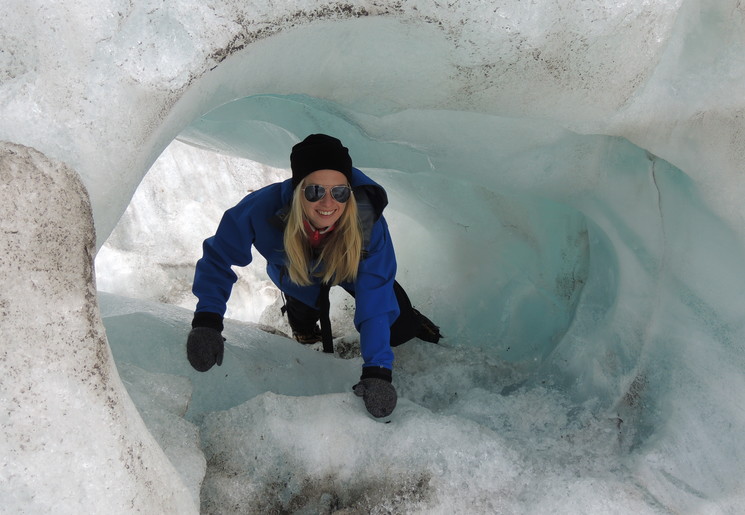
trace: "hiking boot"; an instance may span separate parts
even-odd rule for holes
[[[431,321],[417,310],[412,308],[419,322],[420,326],[416,337],[424,341],[434,343],[438,343],[440,338],[442,338],[439,328]]]
[[[316,343],[322,341],[322,334],[320,328],[316,325],[311,331],[307,333],[303,333],[293,332],[293,338],[300,343],[308,345]]]

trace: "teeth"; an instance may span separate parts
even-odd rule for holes
[[[331,211],[320,211],[318,212],[322,215],[327,216],[331,215],[334,211],[333,210]]]

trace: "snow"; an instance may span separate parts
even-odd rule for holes
[[[182,308],[100,293],[101,311],[116,362],[123,364],[125,381],[155,438],[179,469],[194,495],[201,489],[203,511],[227,513],[294,511],[325,513],[342,509],[439,513],[500,511],[576,513],[579,506],[605,507],[605,511],[622,513],[633,507],[641,513],[658,513],[660,508],[650,504],[643,488],[633,484],[618,419],[593,415],[593,400],[579,406],[551,386],[516,390],[506,396],[501,392],[519,378],[514,369],[478,350],[437,346],[416,340],[396,349],[397,369],[396,383],[402,398],[389,424],[372,420],[350,387],[358,379],[361,357],[328,356],[280,335],[263,332],[256,323],[228,320],[226,358],[222,366],[206,374],[191,370],[183,358],[183,346],[192,312]],[[163,413],[184,414],[184,395],[192,395],[185,421]],[[191,437],[198,427],[202,447]]]

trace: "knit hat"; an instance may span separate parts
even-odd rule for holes
[[[351,183],[352,169],[352,161],[347,148],[342,145],[341,141],[336,138],[323,134],[311,134],[301,142],[293,146],[290,158],[292,173],[292,184],[294,188],[308,175],[318,170],[329,169],[341,172]]]

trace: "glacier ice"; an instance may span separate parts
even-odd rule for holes
[[[167,457],[148,432],[116,372],[100,318],[93,281],[93,221],[83,185],[75,171],[28,148],[7,143],[2,146],[1,168],[3,197],[1,222],[4,248],[0,262],[4,285],[0,298],[3,320],[0,328],[3,344],[0,365],[0,394],[3,401],[1,439],[3,513],[70,513],[95,512],[103,508],[114,510],[151,511],[193,513],[196,505]]]
[[[357,163],[392,191],[391,224],[407,289],[441,323],[451,342],[435,362],[417,345],[403,347],[397,357],[404,408],[400,426],[417,422],[444,438],[482,434],[473,445],[444,443],[428,457],[414,445],[404,460],[414,469],[444,472],[439,476],[405,476],[402,490],[371,477],[369,489],[401,495],[394,507],[448,511],[450,504],[432,491],[451,492],[468,482],[474,509],[514,511],[620,511],[739,512],[745,504],[742,446],[743,338],[743,162],[744,10],[738,0],[595,2],[542,0],[531,3],[385,1],[204,3],[193,0],[30,3],[12,0],[1,23],[0,101],[4,164],[34,147],[52,178],[66,165],[80,176],[87,193],[66,179],[58,191],[47,181],[27,181],[21,194],[3,181],[4,233],[3,368],[29,372],[2,377],[3,427],[22,435],[20,414],[42,418],[52,399],[90,399],[84,406],[72,404],[49,419],[63,425],[62,449],[81,449],[75,430],[104,407],[90,384],[56,379],[79,377],[80,369],[113,370],[107,353],[87,353],[96,336],[80,336],[79,363],[64,355],[55,362],[66,375],[49,374],[43,364],[76,341],[81,327],[99,331],[93,279],[82,248],[105,243],[146,172],[174,139],[281,168],[287,167],[287,147],[310,131],[336,132],[350,147]],[[101,507],[118,511],[130,491],[150,510],[172,502],[192,503],[203,465],[211,492],[210,466],[192,443],[195,427],[210,434],[210,416],[178,425],[186,445],[180,450],[159,427],[183,411],[182,381],[168,376],[190,377],[192,410],[207,404],[221,410],[217,420],[257,419],[259,427],[298,425],[328,409],[372,444],[382,429],[355,417],[345,389],[355,361],[335,360],[330,377],[291,383],[244,368],[234,360],[225,396],[216,395],[217,383],[179,369],[178,344],[187,317],[139,307],[106,317],[112,351],[164,456],[140,422],[120,382],[112,372],[112,396],[128,422],[110,427],[126,441],[142,442],[144,469],[164,471],[159,497],[139,482]],[[90,481],[85,468],[65,466],[81,456],[71,450],[56,469],[48,451],[7,438],[2,473],[17,486],[5,511],[38,508],[62,490],[62,506],[74,511],[123,466],[103,437],[94,441],[103,474]],[[294,483],[277,496],[309,493],[307,509],[365,505],[344,497],[349,473],[364,474],[334,453],[319,462],[317,440],[298,439],[293,456],[323,475],[332,466],[338,490],[320,490]],[[174,268],[146,283],[113,273],[98,280],[109,289],[121,286],[186,305],[187,259],[183,254]],[[233,161],[201,155],[187,166],[219,169],[221,180],[203,183],[204,198],[224,196],[210,188],[247,187],[228,178]],[[235,353],[281,366],[262,330],[251,326],[232,338],[258,345]],[[144,340],[140,326],[162,336],[161,354],[143,364],[133,353]],[[67,208],[69,222],[85,232],[69,241],[53,210],[36,215],[53,197]],[[237,316],[252,319],[275,299],[258,284],[260,305],[234,308]],[[113,268],[132,257],[129,237],[116,236],[121,245],[106,258]],[[288,445],[278,433],[262,454],[270,464]],[[143,397],[141,385],[154,383],[174,393],[166,398]],[[31,366],[24,336],[33,335],[40,358]],[[513,487],[514,497],[485,479],[492,473]],[[181,459],[178,478],[164,459],[173,449]],[[39,400],[12,411],[18,391]],[[345,440],[348,455],[365,462],[364,450]],[[84,222],[89,194],[96,233]],[[225,438],[240,467],[241,443]],[[476,454],[504,459],[474,467]],[[202,212],[187,202],[179,219]],[[25,162],[19,169],[32,178],[38,168]],[[465,496],[453,498],[456,509],[469,509]],[[396,438],[415,438],[413,430],[401,430]],[[49,480],[28,472],[45,467]],[[514,489],[518,471],[528,486]],[[68,263],[45,258],[79,256]]]

